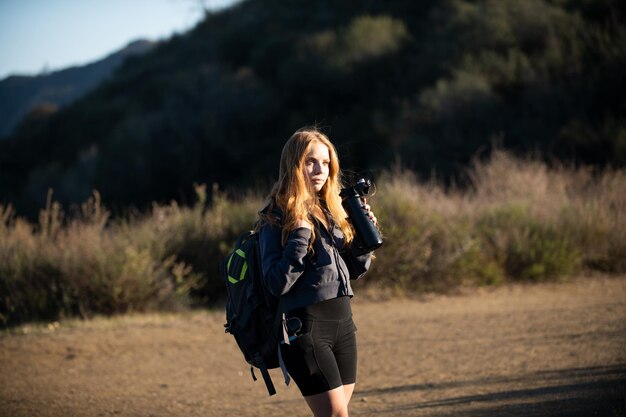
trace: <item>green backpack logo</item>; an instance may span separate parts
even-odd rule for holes
[[[246,274],[248,270],[248,263],[246,259],[247,255],[241,248],[237,248],[228,258],[228,260],[226,268],[228,272],[228,281],[232,284],[236,284],[242,281],[246,278]]]

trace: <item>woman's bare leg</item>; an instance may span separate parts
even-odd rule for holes
[[[341,386],[326,392],[310,396],[304,397],[307,403],[313,412],[315,417],[348,417],[348,403],[355,385],[351,384],[347,386]],[[346,388],[349,392],[349,396],[347,396]]]
[[[355,384],[354,383],[352,384],[345,385],[343,386],[346,400],[346,404],[349,404],[350,401],[355,388]]]

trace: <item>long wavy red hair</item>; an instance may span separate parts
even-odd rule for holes
[[[347,215],[342,206],[339,195],[342,185],[341,174],[337,152],[334,146],[326,135],[314,128],[304,128],[295,132],[284,145],[281,155],[278,180],[274,185],[266,202],[268,209],[261,219],[274,223],[270,209],[277,208],[283,212],[282,226],[282,240],[284,245],[289,234],[299,220],[307,220],[311,222],[315,219],[325,224],[326,220],[318,215],[324,211],[321,200],[325,201],[325,206],[332,217],[333,222],[341,229],[345,237],[345,242],[349,245],[354,237],[354,231],[347,219]],[[328,179],[318,194],[309,184],[304,172],[304,166],[306,157],[315,143],[321,143],[328,148],[330,159]],[[310,246],[315,239],[315,231],[313,230]]]

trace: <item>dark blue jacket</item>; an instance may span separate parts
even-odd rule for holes
[[[281,245],[282,229],[278,226],[273,226],[268,223],[260,228],[260,251],[264,283],[271,293],[282,298],[283,312],[345,295],[353,296],[350,280],[360,278],[369,268],[371,261],[371,253],[363,254],[353,245],[347,249],[344,244],[344,235],[339,227],[334,226],[332,234],[320,223],[316,223],[316,237],[311,254],[307,251],[312,231],[306,228],[298,228],[290,232],[285,246]]]

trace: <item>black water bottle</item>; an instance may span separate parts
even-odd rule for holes
[[[376,226],[370,218],[363,206],[362,197],[367,196],[371,185],[370,180],[359,179],[355,185],[350,187],[344,188],[339,194],[342,199],[342,204],[348,215],[355,230],[357,238],[355,242],[359,248],[363,249],[367,253],[379,248],[383,242],[382,238]]]

